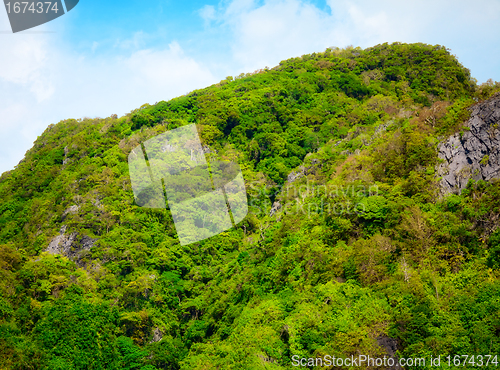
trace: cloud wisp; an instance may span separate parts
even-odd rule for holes
[[[153,103],[182,95],[192,90],[212,84],[217,81],[209,70],[191,57],[187,56],[180,45],[174,41],[163,48],[142,48],[133,47],[137,42],[137,37],[128,41],[127,45],[132,45],[131,50],[124,57],[122,52],[110,57],[89,54],[79,55],[62,46],[57,34],[27,33],[17,35],[16,39],[1,35],[0,47],[10,52],[0,59],[0,115],[2,119],[0,125],[0,172],[12,169],[31,146],[36,137],[42,133],[48,125],[66,118],[95,117],[105,117],[115,113],[122,115],[146,103]],[[5,20],[0,19],[0,25],[5,24]]]
[[[103,34],[102,39],[85,39],[88,51],[79,51],[64,38],[64,32],[38,33],[0,34],[0,48],[5,51],[0,59],[0,172],[12,169],[48,125],[66,118],[105,117],[115,113],[122,115],[142,105],[172,98],[217,82],[225,77],[277,65],[281,60],[323,50],[332,46],[344,47],[348,45],[367,47],[386,42],[418,42],[446,45],[481,83],[490,78],[500,80],[500,76],[491,75],[492,71],[500,71],[500,46],[496,35],[500,34],[500,3],[496,0],[480,0],[474,3],[463,0],[422,1],[417,3],[392,0],[371,1],[367,0],[327,0],[323,8],[307,0],[231,0],[221,2],[217,5],[203,5],[192,16],[192,22],[204,25],[202,31],[190,31],[193,25],[187,24],[184,38],[172,38],[165,42],[163,25],[158,24],[158,35],[141,29],[127,30],[133,36],[110,41],[109,36]],[[0,29],[9,29],[6,13],[0,12]],[[41,31],[48,30],[49,25],[37,27]]]

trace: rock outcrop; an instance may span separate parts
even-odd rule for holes
[[[287,179],[287,183],[291,183],[309,174],[314,172],[317,168],[322,168],[322,163],[317,159],[313,159],[310,166],[301,165],[296,171],[293,171],[289,173]]]
[[[61,254],[76,262],[80,267],[82,260],[83,255],[92,248],[97,240],[84,235],[82,236],[75,232],[74,232],[66,236],[66,226],[62,226],[60,230],[59,235],[55,236],[45,250],[46,251],[53,254]]]
[[[441,177],[440,188],[442,195],[453,193],[459,194],[466,186],[469,180],[488,180],[500,178],[500,93],[486,101],[473,106],[470,118],[466,123],[463,131],[452,136],[438,146],[439,157],[445,161],[437,166],[437,175]]]
[[[276,212],[280,210],[282,206],[280,202],[279,201],[275,201],[272,206],[269,216],[273,216]]]
[[[153,331],[153,337],[150,343],[155,343],[161,341],[163,337],[163,334],[159,327],[155,327]]]
[[[79,211],[80,207],[77,205],[72,205],[64,211],[61,217],[62,221],[63,220],[70,214],[75,214]]]
[[[388,366],[387,369],[397,369],[401,367],[397,366],[398,362],[399,364],[399,359],[396,354],[398,350],[398,347],[397,340],[389,337],[385,335],[382,335],[377,338],[377,341],[378,345],[382,347],[393,361],[395,365],[391,366]]]

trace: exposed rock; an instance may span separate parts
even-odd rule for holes
[[[61,217],[63,221],[66,218],[68,214],[76,214],[79,210],[80,207],[77,205],[72,205],[64,211]]]
[[[68,158],[69,150],[68,146],[65,146],[64,149],[64,158],[62,164],[63,166],[67,164],[69,161],[70,163],[70,159]]]
[[[163,334],[157,326],[153,331],[153,337],[150,343],[159,342],[163,338]]]
[[[438,146],[439,157],[445,161],[437,166],[437,174],[441,177],[440,188],[442,195],[453,193],[459,194],[466,186],[470,179],[487,181],[493,179],[500,178],[500,131],[498,127],[500,123],[500,93],[488,100],[473,107],[470,118],[465,125],[465,130],[450,137]]]
[[[85,235],[81,236],[76,232],[66,235],[67,226],[63,225],[60,230],[59,235],[53,238],[49,245],[45,250],[46,251],[52,254],[61,254],[76,262],[79,265],[81,265],[81,260],[84,254],[92,248],[97,240]]]
[[[278,361],[270,356],[266,356],[261,354],[258,354],[257,357],[258,357],[263,361],[261,362],[268,363],[266,362],[274,363],[278,364]]]
[[[398,364],[398,359],[396,355],[398,348],[397,344],[397,340],[384,335],[382,335],[377,338],[377,342],[379,346],[383,347],[389,356],[391,358],[394,360],[394,364]],[[388,369],[398,369],[398,368],[399,367],[396,365],[388,367]]]
[[[394,122],[394,120],[390,120],[385,123],[380,124],[376,129],[374,133],[374,135],[377,135],[386,131],[388,127],[390,127]]]
[[[300,166],[298,170],[290,172],[287,177],[287,182],[290,183],[291,183],[303,177],[304,175],[304,166]]]
[[[275,201],[273,204],[269,215],[272,216],[282,207],[280,202],[279,201]]]
[[[49,252],[54,254],[59,253],[59,250],[61,242],[64,242],[64,234],[66,230],[67,226],[65,225],[63,226],[62,226],[60,230],[60,234],[53,238],[48,247],[45,251]]]
[[[92,200],[92,203],[96,208],[101,209],[103,208],[103,206],[100,201],[99,197],[96,197],[95,200]]]
[[[287,178],[287,183],[291,183],[309,174],[313,173],[316,169],[316,168],[320,168],[322,167],[322,163],[317,159],[312,159],[311,161],[311,165],[307,167],[303,165],[302,165],[295,171],[290,172]]]
[[[84,235],[80,240],[80,250],[90,250],[94,245],[97,240],[90,237]]]
[[[202,148],[203,153],[205,154],[214,153],[215,153],[216,155],[217,151],[218,150],[212,149],[207,145],[203,145]]]

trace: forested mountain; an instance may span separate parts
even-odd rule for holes
[[[467,183],[458,188],[441,185],[458,142],[473,143],[476,126],[466,123],[489,108],[488,134],[497,138],[500,82],[479,85],[445,46],[395,43],[367,48],[330,49],[281,62],[278,66],[227,78],[217,84],[169,101],[141,107],[122,117],[68,119],[49,126],[15,169],[0,176],[0,369],[293,369],[294,358],[347,357],[363,355],[381,358],[428,358],[441,355],[444,369],[447,356],[466,355],[484,356],[500,354],[500,187],[494,176],[479,177],[480,172],[460,173]],[[140,208],[134,200],[127,160],[132,149],[151,137],[186,124],[195,124],[206,150],[240,164],[248,193],[249,214],[238,226],[203,241],[181,246],[169,209]],[[471,168],[489,168],[498,150],[489,145]],[[461,368],[475,368],[473,361]]]

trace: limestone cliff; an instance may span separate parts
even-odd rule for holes
[[[472,107],[471,114],[462,131],[450,137],[438,146],[439,158],[445,160],[437,167],[437,175],[441,177],[440,188],[442,194],[455,193],[459,194],[466,186],[469,179],[480,180],[488,180],[500,178],[500,93],[491,98]]]

